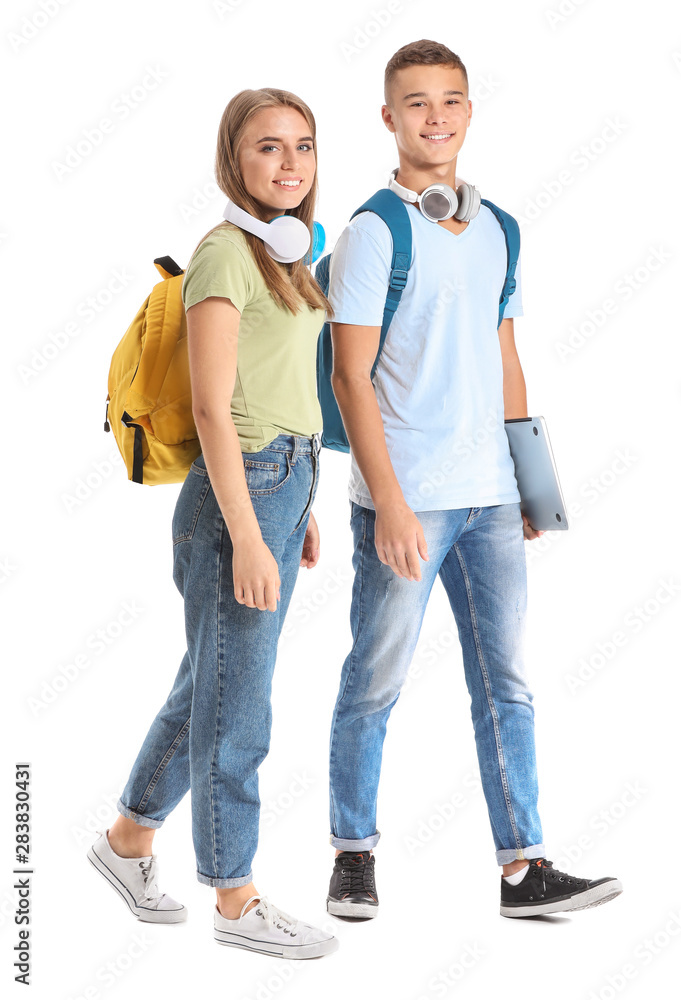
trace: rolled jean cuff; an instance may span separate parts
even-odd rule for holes
[[[542,844],[516,849],[502,849],[496,851],[496,855],[497,863],[501,866],[508,864],[516,860],[531,860],[537,858],[541,858],[545,856],[545,846]]]
[[[160,828],[165,820],[155,820],[136,812],[123,804],[120,798],[116,804],[119,812],[124,816],[132,820],[139,825],[152,828]]]
[[[247,876],[232,878],[217,878],[204,875],[197,870],[197,878],[200,883],[219,888],[234,888],[248,885],[253,879],[252,870]]]
[[[371,849],[377,845],[381,833],[377,831],[375,835],[359,840],[346,839],[335,837],[332,833],[330,836],[330,843],[337,849],[344,851],[361,851]]]

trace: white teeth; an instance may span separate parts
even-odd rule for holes
[[[441,134],[434,134],[423,136],[430,140],[437,140],[451,137],[454,133],[445,133]]]
[[[293,187],[298,187],[301,182],[299,181],[275,181],[278,185]]]

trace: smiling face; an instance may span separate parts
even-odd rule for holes
[[[397,71],[390,86],[390,104],[382,107],[383,120],[389,130],[395,134],[400,158],[400,169],[427,172],[439,167],[446,167],[454,161],[463,143],[472,113],[472,106],[469,100],[466,81],[460,69],[444,65],[410,65]]]
[[[316,165],[313,139],[307,121],[299,111],[287,106],[262,109],[253,117],[245,128],[239,151],[238,160],[245,187],[249,193],[261,206],[263,218],[266,222],[298,206],[313,185]]]

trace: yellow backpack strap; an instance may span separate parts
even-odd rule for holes
[[[184,309],[181,294],[183,270],[168,256],[153,260],[164,279],[153,287],[148,301],[145,322],[145,337],[140,361],[126,396],[126,410],[133,419],[151,411],[155,407],[168,371],[184,321]]]

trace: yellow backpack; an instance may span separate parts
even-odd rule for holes
[[[183,482],[192,462],[202,452],[192,413],[191,388],[188,358],[186,317],[181,294],[184,272],[169,255],[153,260],[163,279],[155,285],[113,354],[109,373],[105,431],[112,430],[128,472],[128,479],[150,485]]]

